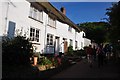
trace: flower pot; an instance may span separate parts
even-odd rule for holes
[[[46,70],[46,66],[44,65],[42,65],[37,68],[41,71],[42,71]]]
[[[38,57],[34,57],[34,65],[37,65],[37,61]]]

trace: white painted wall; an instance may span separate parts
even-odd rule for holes
[[[88,46],[91,45],[91,40],[90,39],[84,38],[84,46]]]
[[[82,49],[81,44],[82,42],[84,47],[84,42],[85,42],[83,37],[82,37],[84,32],[83,31],[79,33],[75,33],[75,29],[72,28],[72,32],[69,32],[68,29],[69,25],[67,24],[65,24],[59,21],[56,21],[56,28],[51,27],[47,25],[48,23],[48,16],[44,11],[43,14],[43,23],[36,21],[30,18],[29,19],[30,3],[25,0],[23,1],[25,2],[11,2],[14,4],[9,3],[8,5],[8,2],[3,2],[2,5],[2,24],[0,24],[1,27],[2,25],[2,30],[0,32],[2,32],[1,36],[2,35],[7,34],[8,28],[8,22],[11,21],[15,22],[16,24],[15,31],[16,31],[14,36],[16,36],[19,31],[18,32],[18,28],[20,31],[22,28],[22,35],[23,37],[25,33],[28,39],[30,36],[30,27],[34,27],[35,28],[40,29],[40,42],[34,42],[32,43],[36,43],[38,44],[34,44],[32,45],[37,47],[37,52],[41,52],[41,53],[45,51],[46,44],[47,40],[47,33],[53,34],[55,39],[55,36],[59,37],[59,41],[60,51],[64,52],[64,47],[62,43],[63,42],[63,38],[66,38],[68,42],[68,46],[70,43],[70,39],[74,40],[73,41],[73,48],[75,51],[75,41],[79,42],[78,43],[78,49]],[[7,21],[6,19],[7,16]]]

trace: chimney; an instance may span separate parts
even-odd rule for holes
[[[66,9],[64,7],[60,7],[62,8],[60,9],[63,14],[66,15]]]

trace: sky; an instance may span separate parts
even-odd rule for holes
[[[109,18],[107,17],[109,16],[105,15],[106,11],[106,9],[112,6],[112,2],[51,2],[52,5],[59,10],[60,10],[61,7],[65,7],[66,11],[66,16],[72,21],[76,24],[80,23],[89,22],[93,22],[106,21],[101,19],[105,18]]]

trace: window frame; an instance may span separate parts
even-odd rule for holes
[[[54,19],[49,16],[48,17],[48,25],[52,27],[56,28],[56,19]]]
[[[33,41],[40,42],[40,29],[32,27],[30,27],[30,41]],[[31,29],[34,29],[34,32],[31,32]],[[37,34],[37,32],[38,32],[38,33]],[[32,34],[32,35],[31,36],[31,34]],[[33,36],[33,34],[34,34],[34,35]]]
[[[33,19],[38,21],[43,22],[43,10],[39,10],[33,6],[30,6],[29,17]]]
[[[48,33],[47,36],[47,46],[53,46],[54,44],[54,35]]]
[[[69,33],[70,32],[72,32],[72,27],[70,25],[68,28]]]

